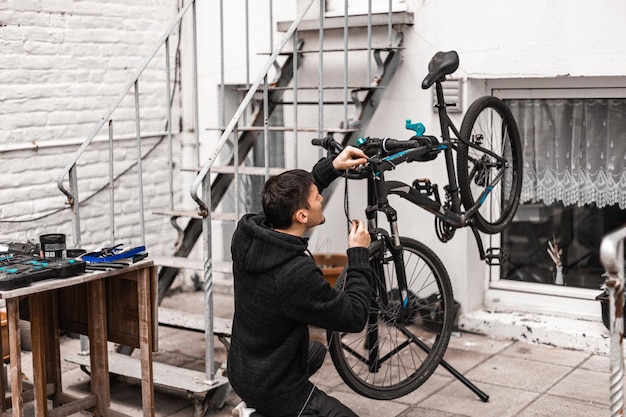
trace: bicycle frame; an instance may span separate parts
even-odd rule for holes
[[[456,151],[458,142],[492,156],[500,163],[505,164],[505,159],[487,149],[480,146],[463,137],[448,115],[441,82],[437,81],[435,85],[437,97],[437,107],[441,131],[442,143],[437,147],[437,151],[443,151],[448,180],[447,191],[450,197],[450,207],[444,207],[438,197],[434,200],[425,195],[414,187],[400,181],[387,181],[384,177],[384,170],[378,170],[376,167],[372,168],[372,174],[367,177],[368,185],[368,205],[365,211],[370,232],[380,233],[377,223],[377,212],[384,213],[389,224],[390,232],[389,236],[390,248],[394,252],[394,256],[402,257],[402,249],[400,243],[397,221],[398,217],[396,211],[389,203],[388,198],[389,194],[397,195],[426,210],[456,228],[470,226],[477,241],[481,260],[493,255],[486,255],[482,244],[482,240],[475,227],[471,225],[470,221],[474,213],[478,210],[485,200],[486,196],[503,177],[503,172],[498,173],[473,206],[463,213],[462,208],[456,169],[454,165],[453,151]],[[383,159],[379,163],[392,161],[395,155],[400,155],[404,152],[399,152]],[[404,272],[401,267],[397,267],[398,278],[404,280]],[[402,294],[404,300],[406,294]]]

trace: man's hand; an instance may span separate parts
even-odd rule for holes
[[[332,162],[334,169],[339,171],[344,170],[351,168],[361,165],[366,164],[368,160],[366,155],[358,148],[351,146],[346,146],[342,151]]]
[[[352,221],[352,227],[348,239],[348,248],[359,247],[363,247],[367,248],[371,241],[370,235],[365,225],[361,220],[357,219]]]

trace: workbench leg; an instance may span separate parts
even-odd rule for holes
[[[32,355],[33,371],[33,384],[35,412],[35,417],[45,417],[47,414],[47,393],[46,384],[47,380],[46,371],[46,350],[44,333],[45,321],[48,317],[45,317],[44,294],[34,294],[29,297],[29,304],[31,327]]]
[[[41,294],[43,304],[42,305],[44,313],[43,327],[43,334],[45,346],[45,370],[48,384],[53,384],[54,388],[53,407],[57,407],[61,404],[57,399],[62,393],[61,359],[60,358],[60,342],[58,320],[58,313],[56,301],[56,294],[53,290]],[[50,398],[50,393],[47,393],[47,397]]]
[[[153,315],[154,308],[152,301],[154,283],[156,276],[154,272],[154,268],[142,268],[138,273],[137,282],[138,286],[139,322],[139,327],[141,363],[142,408],[144,417],[154,417],[155,413],[154,404],[154,394],[152,357],[154,338],[154,333],[153,324],[157,317]]]
[[[15,417],[23,417],[24,413],[23,407],[22,390],[22,381],[21,377],[22,373],[21,362],[21,347],[19,321],[19,299],[15,297],[6,300],[8,326],[9,334],[10,368],[11,391],[12,405],[12,415]]]
[[[88,308],[90,361],[91,377],[91,391],[97,398],[97,403],[93,411],[95,416],[105,416],[110,404],[110,394],[108,356],[106,302],[105,280],[98,280],[87,283]]]
[[[0,412],[4,412],[6,409],[6,391],[7,387],[5,383],[4,370],[4,357],[3,353],[6,348],[2,342],[2,336],[0,333],[0,356],[2,356],[2,360],[0,362],[0,370],[2,371],[0,374]],[[8,333],[8,327],[7,329],[7,335]]]

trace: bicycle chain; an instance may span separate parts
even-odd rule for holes
[[[457,228],[439,217],[435,217],[435,228],[436,234],[440,241],[445,243],[451,240],[454,236],[456,229]],[[443,205],[445,212],[451,208],[451,197],[449,191],[448,186],[444,186],[445,196],[445,202]]]

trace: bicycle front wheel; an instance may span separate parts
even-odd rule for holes
[[[503,101],[493,96],[485,96],[473,102],[462,121],[460,135],[471,145],[458,141],[457,168],[461,200],[467,212],[478,203],[479,207],[474,216],[477,228],[484,233],[492,234],[500,232],[509,225],[518,207],[522,185],[522,171],[523,167],[521,142],[517,125],[511,112]]]
[[[397,398],[412,392],[424,383],[438,366],[447,348],[456,312],[451,283],[444,265],[434,252],[421,243],[409,238],[401,238],[404,262],[400,267],[406,271],[409,307],[401,314],[401,300],[394,258],[382,240],[373,242],[370,247],[370,263],[374,276],[372,301],[367,326],[360,333],[347,333],[333,332],[328,335],[330,352],[335,368],[345,383],[358,394],[374,399],[384,400]],[[338,279],[337,284],[339,289],[346,277],[345,269]]]

